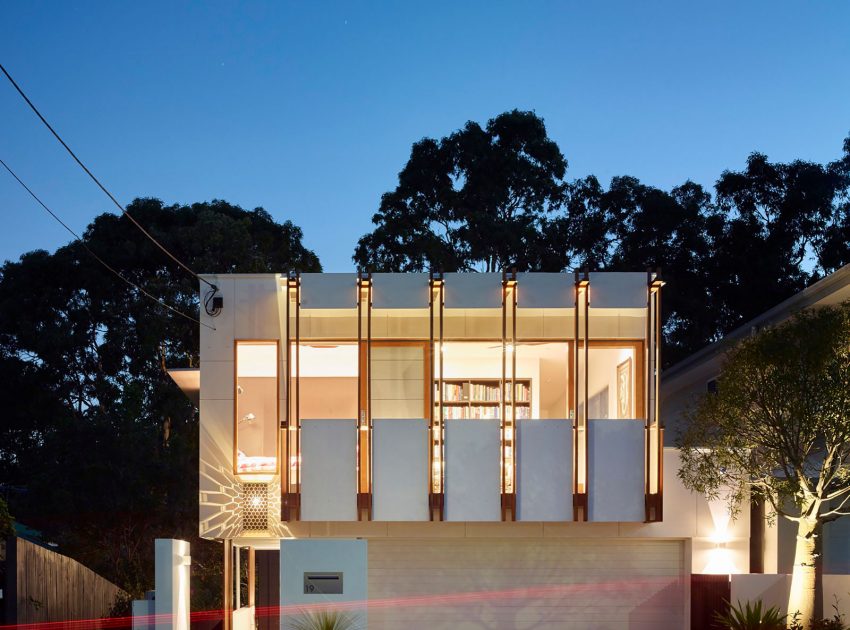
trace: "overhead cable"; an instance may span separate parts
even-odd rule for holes
[[[93,258],[124,282],[172,313],[215,331],[215,328],[191,316],[180,311],[161,300],[127,278],[114,268],[107,263],[90,248],[85,241],[40,199],[18,176],[1,158],[0,163],[43,209],[67,230],[83,247]]]
[[[100,181],[81,160],[50,124],[2,64],[0,64],[0,69],[15,89],[41,121],[76,162],[121,212],[150,240],[169,257],[181,267],[196,278],[210,287],[214,294],[219,288],[195,272],[173,254],[139,223],[135,219],[107,188]]]

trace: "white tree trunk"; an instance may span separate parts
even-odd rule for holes
[[[789,627],[794,618],[795,613],[799,613],[795,619],[807,629],[810,625],[815,612],[816,591],[817,585],[816,560],[816,538],[819,534],[819,523],[814,519],[801,519],[798,524],[798,528],[792,578],[788,604],[788,617]]]

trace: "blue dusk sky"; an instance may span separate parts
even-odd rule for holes
[[[4,0],[0,3],[0,59],[56,128],[122,202],[150,195],[171,203],[224,199],[248,209],[262,205],[278,220],[291,219],[304,230],[304,244],[316,251],[327,271],[348,271],[356,240],[369,229],[382,192],[393,189],[413,143],[425,136],[442,137],[471,119],[482,122],[513,107],[537,111],[569,161],[568,179],[595,173],[606,184],[614,175],[630,174],[665,189],[691,179],[710,187],[724,168],[741,169],[749,152],[759,150],[775,160],[804,159],[825,162],[836,158],[850,129],[850,1],[574,2],[210,2],[47,2]],[[69,158],[4,79],[0,81],[0,156],[78,231],[95,216],[114,208]],[[52,250],[70,239],[7,175],[0,171],[0,206],[6,227],[0,232],[0,261],[37,248]]]

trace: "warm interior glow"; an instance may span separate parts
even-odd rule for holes
[[[238,342],[237,347],[237,377],[277,377],[277,342]]]
[[[236,371],[235,412],[236,441],[235,466],[237,474],[272,476],[277,470],[278,426],[278,341],[236,341]]]
[[[357,419],[359,360],[357,343],[328,341],[321,342],[302,343],[297,349],[298,355],[296,360],[296,347],[292,346],[290,355],[292,380],[291,387],[295,391],[297,377],[299,411],[300,419]]]
[[[633,346],[615,347],[594,347],[592,343],[589,350],[588,385],[588,410],[587,417],[591,419],[626,419],[639,418],[642,414],[637,404],[637,372],[643,368],[635,354]],[[584,370],[584,352],[579,355],[579,368],[581,374]],[[583,409],[583,395],[579,400],[580,414]]]
[[[358,349],[355,343],[339,344],[329,343],[325,344],[319,343],[312,344],[302,343],[299,350],[299,355],[296,361],[295,346],[291,350],[291,373],[293,377],[300,375],[304,377],[358,377]]]

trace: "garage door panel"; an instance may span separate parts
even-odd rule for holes
[[[573,539],[565,540],[372,540],[369,548],[370,629],[419,628],[426,630],[469,628],[506,629],[586,628],[643,630],[684,627],[683,544],[679,541]]]

